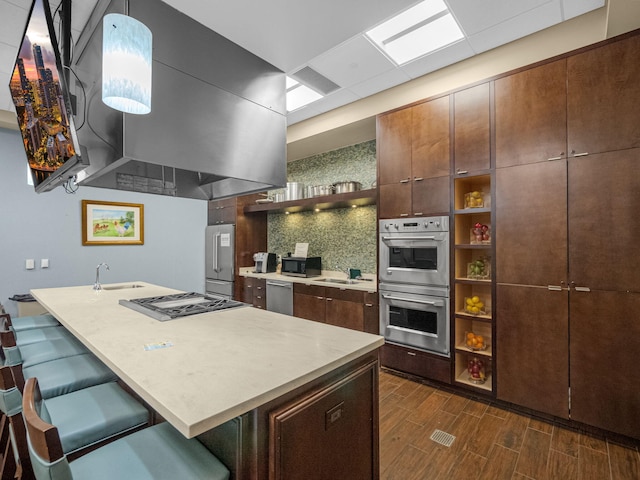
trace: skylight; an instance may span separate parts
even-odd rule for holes
[[[323,97],[322,95],[288,76],[286,78],[286,104],[287,112],[290,112],[307,105]]]
[[[398,65],[404,64],[464,38],[462,31],[442,0],[426,0],[366,32],[366,36],[381,50]]]

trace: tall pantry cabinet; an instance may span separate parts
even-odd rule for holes
[[[633,380],[637,375],[636,353],[640,348],[640,261],[636,250],[639,230],[640,152],[640,36],[636,35],[496,80],[495,84],[496,170],[496,278],[497,284],[498,398],[553,415],[638,438],[637,419],[640,414],[640,383]]]

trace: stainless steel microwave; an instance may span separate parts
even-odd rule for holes
[[[308,257],[304,258],[300,257],[282,257],[281,272],[284,275],[302,277],[307,277],[320,276],[322,269],[321,257]]]

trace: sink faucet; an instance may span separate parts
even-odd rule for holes
[[[96,266],[96,279],[93,288],[96,291],[101,291],[102,289],[99,279],[99,274],[100,268],[101,266],[105,266],[106,270],[109,270],[109,266],[108,264],[103,262]]]

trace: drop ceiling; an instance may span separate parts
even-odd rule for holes
[[[390,88],[465,59],[604,6],[606,0],[444,0],[465,34],[464,39],[424,57],[399,67],[394,64],[363,36],[365,31],[419,2],[415,0],[326,0],[272,0],[268,2],[257,0],[224,1],[220,0],[165,0],[168,4],[269,62],[290,75],[305,67],[310,68],[339,86],[334,92],[311,104],[288,114],[287,121],[291,125]],[[0,0],[0,86],[0,110],[14,111],[7,85],[32,0]],[[75,0],[72,4],[72,35],[77,38],[98,0]],[[53,10],[60,0],[50,0]]]

